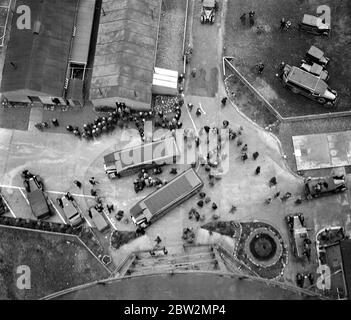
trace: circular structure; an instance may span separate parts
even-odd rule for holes
[[[269,235],[265,233],[261,233],[263,234],[257,234],[251,241],[249,245],[250,246],[250,250],[253,256],[257,259],[261,261],[265,261],[269,260],[274,257],[275,254],[277,250],[277,246],[273,238]]]
[[[275,265],[279,260],[282,255],[283,251],[283,247],[281,243],[280,235],[276,233],[269,229],[267,224],[267,227],[259,227],[253,230],[249,235],[245,242],[245,249],[244,249],[248,259],[257,266],[265,268]]]

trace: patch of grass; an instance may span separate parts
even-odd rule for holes
[[[116,249],[119,249],[122,245],[126,244],[140,236],[136,232],[124,231],[123,231],[116,230],[111,234],[111,238],[110,242],[112,247]]]
[[[229,93],[230,98],[239,109],[242,112],[248,117],[260,126],[264,128],[276,122],[277,118],[272,114],[261,100],[240,81],[236,75],[232,75],[228,78],[227,82]]]
[[[48,234],[26,230],[13,229],[5,227],[0,227],[0,299],[37,299],[61,290],[90,282],[107,278],[109,273],[89,251],[75,238],[71,236]],[[18,279],[17,268],[23,265],[30,267],[31,277],[31,289],[26,290],[18,289],[16,284]]]
[[[340,111],[351,110],[351,87],[346,84],[351,83],[351,52],[349,48],[351,44],[351,2],[342,0],[326,0],[322,3],[331,7],[332,18],[332,33],[330,37],[320,37],[300,32],[297,27],[302,18],[304,13],[316,14],[316,8],[320,3],[304,0],[284,0],[284,6],[280,0],[266,0],[263,5],[261,0],[230,0],[228,4],[225,39],[226,55],[234,57],[233,63],[236,67],[273,105],[284,117]],[[275,75],[282,61],[292,65],[298,65],[311,45],[315,45],[323,50],[331,60],[327,68],[330,75],[329,86],[338,91],[340,98],[336,108],[330,110],[302,96],[294,94],[284,88],[281,82]],[[242,25],[239,18],[242,13],[255,10],[255,27],[251,28],[247,25]],[[280,30],[279,22],[282,17],[289,19],[292,23],[291,29],[285,32]],[[261,61],[266,65],[262,75],[257,75],[255,65]],[[264,33],[258,34],[255,29],[258,25],[265,29]]]
[[[207,230],[210,231],[220,233],[221,235],[225,235],[230,237],[237,236],[240,232],[240,230],[234,221],[212,221],[202,226],[202,228]]]

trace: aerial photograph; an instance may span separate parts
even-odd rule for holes
[[[228,302],[235,300],[351,300],[351,0],[0,0],[0,300],[100,300],[129,301],[120,313],[131,318],[194,315],[229,316]]]

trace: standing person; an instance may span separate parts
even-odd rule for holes
[[[223,97],[225,98],[222,98],[221,102],[223,106],[225,106],[227,101],[227,97]]]
[[[251,28],[254,24],[254,20],[255,12],[251,10],[249,13],[249,20],[250,26]]]
[[[253,159],[256,160],[258,158],[259,154],[257,151],[253,153]]]
[[[82,186],[81,182],[77,180],[74,180],[74,184],[80,189]]]
[[[284,17],[283,17],[280,22],[280,29],[283,30],[286,28],[286,22]]]
[[[244,163],[248,158],[247,153],[244,153],[244,155],[243,153],[241,157],[243,161]]]
[[[256,176],[257,175],[260,174],[261,169],[260,166],[258,166],[255,171]]]
[[[193,76],[195,79],[196,75],[196,70],[197,72],[196,68],[193,68],[191,71],[192,78]]]
[[[269,186],[271,187],[277,185],[277,182],[276,177],[272,177],[269,181]]]
[[[243,25],[247,24],[246,23],[246,13],[244,13],[240,16],[240,20]]]
[[[260,63],[256,65],[256,66],[258,70],[258,74],[262,74],[265,66],[264,66],[263,62],[260,62]]]
[[[202,113],[200,108],[197,108],[196,112],[196,116],[200,116]]]
[[[223,123],[223,128],[227,128],[229,125],[229,121],[228,120],[224,120]]]
[[[192,103],[188,103],[188,105],[187,105],[190,112],[191,112],[193,108],[193,104]]]
[[[59,126],[59,124],[58,120],[55,118],[52,119],[52,123],[55,127]]]
[[[154,241],[157,243],[158,246],[162,241],[161,239],[158,235]]]
[[[95,186],[97,183],[94,177],[91,177],[89,180],[90,184],[93,186]]]

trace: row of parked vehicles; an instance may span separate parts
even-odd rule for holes
[[[292,251],[296,258],[301,259],[307,258],[309,261],[311,253],[311,241],[308,234],[309,229],[305,226],[305,219],[303,213],[293,213],[295,214],[290,214],[285,217],[290,236],[290,240],[292,248]],[[309,177],[304,180],[304,194],[307,200],[310,200],[324,195],[333,194],[346,191],[347,189],[346,183],[344,175],[333,175],[335,176],[319,177]]]
[[[291,66],[282,62],[280,74],[277,74],[282,80],[285,87],[296,94],[300,94],[329,108],[333,108],[336,104],[338,100],[337,91],[332,89],[326,84],[329,79],[329,74],[326,69],[329,59],[324,54],[324,52],[315,46],[311,46],[307,52],[305,57],[298,66]],[[304,14],[302,21],[298,25],[299,30],[305,32],[316,35],[330,36],[331,30],[331,26],[325,19],[308,14]]]
[[[26,192],[26,196],[32,212],[37,219],[41,220],[49,218],[53,215],[53,211],[52,204],[46,193],[44,191],[44,185],[40,176],[31,173],[26,169],[22,174],[24,188]],[[67,221],[73,228],[77,229],[83,226],[86,219],[81,209],[71,193],[68,192],[61,197],[57,198],[57,202]],[[105,212],[101,212],[94,206],[88,209],[88,214],[95,227],[101,232],[108,230],[110,226],[104,217]],[[0,206],[0,213],[1,211],[1,204]]]
[[[337,91],[330,88],[327,83],[329,79],[329,74],[326,67],[330,59],[326,57],[323,51],[315,46],[311,46],[307,52],[305,58],[301,62],[299,66],[291,66],[282,62],[281,65],[280,75],[278,72],[277,76],[281,78],[283,85],[294,93],[300,94],[329,108],[331,108],[335,106],[338,100],[338,96]]]

